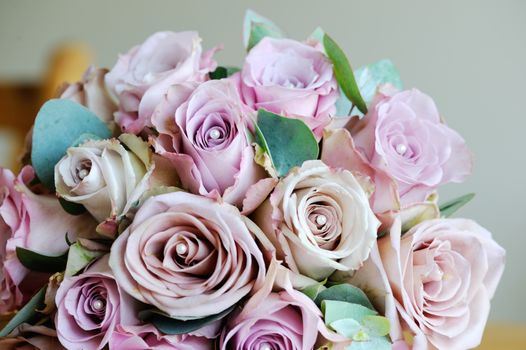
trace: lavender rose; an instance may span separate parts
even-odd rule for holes
[[[275,247],[278,259],[282,260],[293,271],[316,280],[322,280],[337,270],[350,271],[358,269],[367,258],[376,238],[379,223],[369,205],[366,182],[360,183],[351,172],[344,170],[333,170],[320,161],[306,161],[302,167],[293,169],[287,177],[283,178],[266,201],[254,212],[254,219]]]
[[[76,102],[84,106],[90,110],[102,120],[111,126],[113,125],[113,113],[117,110],[117,106],[109,94],[104,79],[109,70],[105,69],[102,69],[91,66],[85,71],[82,81],[71,84],[66,84],[60,94],[60,99],[68,99]]]
[[[57,291],[56,298],[57,311],[55,321],[59,340],[69,350],[96,349],[103,349],[119,324],[132,325],[139,323],[135,317],[136,311],[136,302],[122,290],[116,282],[108,265],[108,256],[104,256],[79,276],[66,278],[62,283]]]
[[[145,42],[138,46],[133,47],[128,53],[120,56],[115,66],[106,76],[106,83],[119,100],[119,111],[115,113],[116,122],[120,125],[123,131],[137,134],[146,126],[151,124],[150,118],[155,108],[166,93],[171,85],[186,82],[202,82],[208,78],[208,73],[215,69],[216,63],[212,59],[215,49],[203,54],[200,42],[201,40],[196,32],[158,32],[149,37]]]
[[[277,293],[271,293],[264,298],[251,299],[242,310],[233,315],[224,329],[220,339],[220,350],[300,350],[313,349],[317,343],[324,336],[329,334],[323,322],[321,312],[310,299],[300,292],[291,289]]]
[[[477,347],[480,343],[490,308],[490,300],[493,296],[504,269],[505,251],[492,238],[489,232],[471,220],[463,219],[437,219],[424,222],[414,227],[400,238],[401,230],[400,220],[396,220],[389,234],[378,241],[378,250],[381,261],[379,268],[381,278],[375,278],[369,273],[375,269],[359,270],[353,282],[363,285],[369,281],[387,280],[395,300],[391,305],[389,314],[391,319],[399,317],[403,328],[414,334],[420,348],[424,348],[421,339],[423,334],[431,345],[439,349],[465,349]],[[374,290],[381,294],[382,287],[368,285],[369,290]],[[392,334],[392,340],[404,339],[402,333]],[[392,314],[396,307],[398,316]]]
[[[122,349],[145,350],[155,349],[164,350],[211,350],[215,349],[214,343],[214,339],[208,339],[203,336],[198,336],[190,334],[174,335],[165,335],[161,333],[152,325],[142,325],[140,326],[118,326],[110,340],[109,345],[110,349]]]
[[[367,115],[350,129],[356,146],[360,150],[374,168],[387,172],[397,182],[402,207],[415,203],[424,201],[439,185],[449,182],[461,182],[470,174],[472,165],[471,155],[463,139],[459,134],[442,123],[437,109],[432,99],[416,89],[399,92],[392,91],[387,88],[383,88],[376,97],[374,102]]]
[[[245,103],[256,110],[261,108],[276,113],[301,119],[310,127],[318,138],[320,138],[324,127],[330,123],[331,117],[336,112],[335,103],[339,95],[337,83],[334,76],[331,62],[321,51],[311,46],[289,39],[278,39],[267,37],[261,40],[248,54],[240,76],[241,90]]]
[[[238,302],[253,290],[257,290],[262,283],[265,276],[265,265],[262,254],[238,210],[234,207],[225,203],[221,204],[207,198],[182,192],[174,192],[150,198],[139,209],[132,224],[118,238],[112,246],[110,263],[120,286],[135,298],[145,303],[153,305],[175,318],[199,318],[222,312]]]
[[[249,138],[254,113],[242,103],[234,83],[229,80],[213,80],[201,84],[192,92],[193,86],[183,85],[173,87],[154,114],[153,123],[159,133],[154,144],[157,152],[171,161],[179,175],[183,186],[191,192],[215,198],[222,197],[225,201],[240,207],[249,188],[259,180],[266,176],[264,169],[254,162],[254,151]],[[182,104],[183,96],[188,96],[188,100]]]

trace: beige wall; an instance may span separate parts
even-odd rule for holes
[[[526,204],[526,146],[526,115],[525,111],[526,61],[526,1],[388,1],[259,1],[52,1],[0,0],[0,79],[37,79],[42,74],[48,54],[54,45],[68,39],[82,40],[97,50],[97,64],[111,66],[118,54],[157,30],[199,29],[207,47],[223,42],[226,47],[219,57],[224,64],[240,64],[242,59],[241,26],[244,10],[249,7],[273,19],[295,38],[303,39],[319,24],[345,48],[355,67],[383,58],[391,58],[399,68],[406,87],[417,87],[433,96],[446,120],[465,137],[475,154],[476,161],[474,175],[464,184],[447,187],[442,193],[442,198],[449,198],[467,192],[478,192],[475,201],[462,211],[463,215],[474,218],[493,232],[495,237],[508,251],[508,267],[494,301],[492,315],[495,320],[526,320]]]

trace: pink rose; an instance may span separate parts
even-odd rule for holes
[[[220,339],[220,350],[271,350],[276,349],[301,350],[314,349],[317,341],[322,339],[328,332],[323,322],[321,313],[313,301],[300,292],[291,289],[289,290],[270,294],[264,298],[258,298],[257,302],[251,299],[242,310],[234,314],[224,329]]]
[[[351,282],[363,287],[366,283],[368,290],[375,290],[380,296],[382,288],[374,285],[384,278],[389,286],[386,302],[386,313],[391,320],[400,319],[400,326],[392,327],[391,336],[392,340],[401,340],[405,338],[404,333],[414,334],[414,349],[425,349],[426,345],[421,338],[426,337],[430,344],[439,349],[465,349],[477,347],[480,343],[490,308],[490,300],[493,296],[504,269],[505,251],[491,237],[489,232],[471,220],[461,219],[437,219],[423,222],[401,237],[401,229],[400,220],[396,220],[389,235],[378,241],[378,259],[365,270],[360,270]],[[380,273],[381,278],[374,277],[374,264]]]
[[[66,84],[60,94],[60,98],[74,101],[84,106],[94,113],[103,121],[109,124],[113,124],[113,113],[117,110],[117,106],[109,94],[105,83],[104,78],[108,71],[107,69],[101,69],[90,66],[84,74],[82,81],[71,84]]]
[[[254,151],[250,141],[250,128],[252,128],[253,112],[242,103],[234,83],[230,80],[213,80],[201,84],[192,93],[193,87],[189,85],[179,85],[170,89],[165,99],[154,113],[153,124],[159,133],[155,141],[156,152],[170,160],[181,179],[183,187],[194,193],[216,198],[222,197],[225,201],[240,207],[249,188],[259,180],[266,176],[265,170],[254,162]],[[187,102],[182,103],[183,96],[188,96]]]
[[[122,326],[118,325],[110,340],[109,349],[116,349],[143,350],[155,349],[162,350],[211,350],[215,349],[214,340],[199,336],[189,334],[177,335],[165,335],[161,333],[152,325],[132,326]]]
[[[171,85],[186,82],[201,82],[208,79],[208,73],[214,70],[217,64],[212,58],[215,49],[202,54],[201,40],[196,32],[158,32],[149,37],[143,44],[134,47],[127,53],[120,56],[115,66],[106,76],[106,82],[119,101],[119,111],[115,113],[116,122],[120,125],[123,131],[131,133],[138,133],[146,126],[151,126],[150,118],[155,108],[166,93]]]
[[[119,324],[131,325],[139,323],[135,316],[136,302],[129,296],[123,292],[115,280],[108,265],[108,256],[104,256],[92,265],[84,272],[78,276],[66,278],[61,284],[57,291],[56,298],[57,311],[55,321],[59,341],[69,350],[95,349],[103,349]]]
[[[440,185],[450,182],[462,182],[471,172],[472,162],[471,155],[462,137],[443,123],[432,99],[416,89],[398,92],[389,91],[385,88],[377,95],[367,115],[350,129],[356,146],[375,169],[387,172],[397,183],[402,207],[418,202],[423,202]]]
[[[110,263],[118,282],[121,287],[138,300],[155,306],[174,318],[200,318],[219,313],[234,305],[262,284],[266,271],[262,254],[238,210],[229,204],[216,202],[211,199],[182,192],[174,192],[150,198],[139,209],[132,224],[119,236],[112,246]]]
[[[33,169],[29,166],[25,166],[16,179],[12,172],[6,169],[0,169],[0,293],[0,313],[10,312],[21,306],[39,288],[47,281],[47,275],[31,272],[20,263],[16,255],[16,247],[20,247],[35,251],[45,255],[59,255],[69,249],[65,238],[67,232],[69,240],[75,240],[77,236],[90,236],[96,225],[88,215],[73,216],[66,213],[61,207],[56,197],[50,194],[38,194],[32,191],[28,186],[35,178]]]
[[[309,45],[288,39],[278,39],[267,37],[261,40],[248,54],[240,76],[241,91],[246,104],[256,110],[261,108],[276,113],[301,119],[310,127],[318,138],[320,138],[324,127],[330,123],[331,117],[336,112],[335,103],[339,96],[337,83],[333,74],[333,68],[329,59],[319,50]]]

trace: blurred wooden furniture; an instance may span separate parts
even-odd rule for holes
[[[42,81],[27,83],[0,81],[0,128],[4,134],[8,133],[9,139],[5,137],[2,141],[11,143],[9,149],[13,149],[15,154],[3,154],[2,159],[10,159],[9,164],[2,164],[18,171],[16,160],[23,147],[24,136],[30,128],[39,109],[43,102],[56,96],[57,89],[66,82],[75,82],[81,79],[83,73],[93,61],[93,55],[91,50],[83,44],[73,43],[59,46],[51,56]],[[1,152],[13,152],[2,148]]]

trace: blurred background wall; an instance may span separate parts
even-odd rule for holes
[[[225,49],[217,56],[221,64],[241,65],[244,53],[241,40],[242,19],[246,9],[251,8],[272,19],[296,39],[306,38],[318,24],[334,37],[346,51],[355,68],[388,57],[399,67],[405,87],[417,87],[433,97],[447,122],[464,136],[475,155],[474,175],[464,184],[446,187],[440,194],[443,200],[468,192],[477,192],[477,197],[460,214],[473,218],[492,231],[495,237],[508,251],[508,265],[502,282],[493,303],[492,321],[520,321],[526,324],[526,223],[526,115],[524,105],[526,89],[526,0],[478,1],[388,1],[308,1],[304,0],[272,1],[136,1],[126,0],[56,1],[0,0],[0,165],[10,165],[43,97],[50,94],[41,88],[56,87],[49,70],[60,68],[52,76],[61,75],[76,80],[90,60],[101,66],[111,67],[119,54],[158,30],[199,30],[207,48],[223,42]],[[60,61],[63,55],[76,58],[75,63]]]

